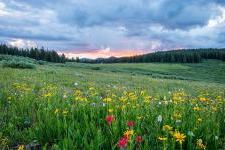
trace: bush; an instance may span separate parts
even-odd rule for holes
[[[38,59],[37,64],[42,65],[46,64],[45,63],[45,61],[39,60]]]
[[[3,60],[2,63],[3,67],[17,68],[28,69],[34,69],[35,67],[35,65],[29,62],[18,61],[12,60],[10,60],[6,61],[8,60]]]

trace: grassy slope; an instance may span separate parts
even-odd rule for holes
[[[147,75],[154,78],[159,78],[176,79],[185,80],[202,81],[214,83],[218,83],[225,84],[225,63],[220,61],[212,60],[207,60],[202,63],[196,64],[174,64],[154,63],[150,63],[128,64],[94,64],[96,65],[88,64],[70,64],[69,67],[80,68],[95,70],[98,70],[102,72],[129,73],[127,74],[138,75]]]
[[[145,89],[152,93],[156,92],[160,92],[167,93],[168,91],[175,90],[182,88],[188,91],[192,92],[196,92],[198,88],[210,89],[225,88],[225,63],[218,61],[206,61],[199,64],[162,64],[158,63],[140,64],[79,64],[75,63],[59,64],[38,65],[37,69],[33,70],[26,69],[24,70],[18,69],[4,68],[0,68],[1,75],[0,76],[0,81],[5,81],[1,83],[3,84],[15,82],[26,82],[36,84],[50,83],[60,85],[64,87],[73,87],[73,83],[76,82],[80,83],[80,86],[86,86],[86,83],[92,82],[98,86],[102,89],[109,88],[113,85],[120,87],[125,87],[130,90],[141,89]]]

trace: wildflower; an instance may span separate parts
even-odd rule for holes
[[[58,114],[59,110],[58,108],[56,109],[55,109],[54,113],[57,114]]]
[[[163,128],[164,131],[169,131],[173,130],[173,127],[172,127],[168,125],[164,125]]]
[[[109,115],[107,116],[106,117],[106,121],[107,121],[109,125],[111,125],[114,119],[114,116],[113,115]]]
[[[143,141],[142,136],[140,136],[140,135],[136,137],[136,142],[141,143]]]
[[[65,115],[69,114],[68,113],[68,110],[63,110],[62,114]]]
[[[134,130],[128,130],[124,132],[124,137],[128,139],[130,138],[130,135],[131,137],[134,133]]]
[[[173,119],[177,120],[182,118],[182,115],[179,113],[174,113],[173,115]]]
[[[217,136],[215,136],[215,140],[218,140],[220,138]]]
[[[106,105],[106,103],[102,102],[101,104],[104,108]]]
[[[157,117],[157,120],[160,124],[162,121],[162,115],[160,115]]]
[[[197,139],[197,140],[196,144],[198,149],[206,149],[206,147],[203,143],[202,139]]]
[[[123,149],[127,147],[128,139],[124,137],[120,139],[117,145],[120,149]]]
[[[103,102],[107,102],[105,103],[110,102],[113,100],[110,98],[105,98],[104,97]]]
[[[25,149],[24,145],[19,145],[18,148],[18,150],[24,150]]]
[[[179,142],[181,145],[183,141],[184,143],[186,136],[178,131],[175,131],[173,134],[173,137],[177,140],[175,141]]]
[[[140,94],[142,96],[144,96],[145,95],[145,91],[141,91]]]
[[[141,116],[137,116],[137,119],[140,120],[144,117]]]
[[[127,124],[128,127],[133,127],[135,123],[132,121],[128,121]]]
[[[65,93],[63,96],[64,99],[68,97],[67,96]]]
[[[198,118],[197,120],[198,122],[202,122],[202,118]]]
[[[217,107],[212,106],[212,111],[215,112],[217,111]]]
[[[196,111],[200,111],[202,109],[199,107],[194,107],[193,110]]]
[[[160,136],[162,137],[158,137],[158,140],[162,141],[166,141],[167,139],[168,138],[164,137]]]
[[[90,104],[91,106],[95,107],[96,106],[96,102],[95,104],[94,102]]]
[[[206,102],[208,99],[203,97],[202,96],[199,100],[202,102]]]
[[[113,109],[108,109],[108,112],[111,113],[113,112]]]
[[[176,123],[181,123],[183,121],[179,120],[176,120]]]
[[[188,131],[188,133],[187,134],[191,137],[195,136],[193,132],[192,131]]]

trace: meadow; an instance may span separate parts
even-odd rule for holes
[[[108,64],[56,63],[38,62],[32,59],[12,56],[5,57],[1,56],[0,67],[0,149],[51,149],[55,150],[62,149],[132,149],[161,150],[186,149],[190,150],[205,149],[219,150],[225,149],[225,63],[218,60],[206,60],[201,63],[191,64],[142,63],[132,64]],[[26,69],[26,67],[18,68],[13,68],[4,64],[4,60],[8,61],[17,59],[35,66]]]

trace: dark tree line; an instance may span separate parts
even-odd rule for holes
[[[24,49],[20,49],[16,47],[12,47],[5,44],[0,44],[0,54],[14,55],[26,57],[32,58],[37,60],[41,60],[50,62],[63,63],[67,61],[67,60],[64,54],[60,55],[55,51],[50,51],[46,50],[43,48],[40,49],[36,48]]]
[[[198,63],[202,61],[204,59],[216,59],[225,61],[225,49],[214,49],[210,48],[208,49],[186,49],[178,50],[162,51],[140,55],[128,57],[119,57],[121,58],[111,57],[106,59],[102,58],[97,59],[93,60],[87,59],[82,60],[82,62],[87,63],[142,63],[153,62],[172,63]]]
[[[202,61],[204,59],[216,59],[220,60],[225,61],[225,48],[221,49],[210,48],[206,49],[184,49],[180,50],[160,51],[146,54],[142,55],[138,55],[129,57],[118,57],[120,58],[112,57],[108,58],[88,59],[79,59],[78,56],[75,60],[74,58],[70,59],[66,58],[64,54],[60,55],[55,51],[50,51],[46,50],[43,48],[40,49],[36,48],[24,49],[20,49],[16,47],[7,46],[6,44],[0,44],[0,54],[14,55],[28,57],[38,60],[42,60],[52,62],[62,63],[67,62],[73,62],[94,63],[143,63],[152,62],[173,63],[198,63]]]

